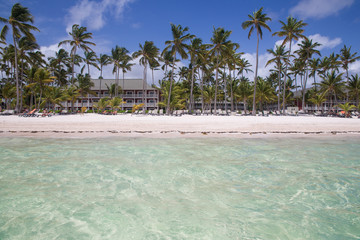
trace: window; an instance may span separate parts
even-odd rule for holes
[[[131,91],[127,91],[126,94],[129,95],[133,94],[133,92]]]

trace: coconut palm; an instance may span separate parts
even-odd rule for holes
[[[90,89],[94,86],[94,84],[91,80],[91,78],[89,74],[81,75],[83,74],[78,74],[77,77],[78,85],[78,89],[80,96],[84,98],[86,96],[88,96],[87,107],[88,109],[89,107],[89,103],[90,101],[89,96],[90,94],[96,96],[96,93]],[[83,108],[83,101],[81,101],[81,105]]]
[[[149,66],[150,62],[155,61],[156,57],[157,59],[159,54],[159,49],[156,47],[152,41],[145,41],[144,45],[140,44],[139,43],[140,50],[134,52],[132,56],[134,59],[140,57],[139,61],[140,65],[144,66],[143,79],[143,105],[144,103],[143,110],[144,115],[146,112],[146,103],[147,99],[146,98],[147,78],[147,67]]]
[[[231,35],[232,31],[228,31],[223,28],[219,28],[215,29],[214,27],[213,34],[213,35],[210,40],[211,42],[210,46],[211,48],[209,51],[209,57],[211,57],[214,61],[215,59],[215,91],[214,106],[214,110],[216,114],[217,108],[218,90],[219,80],[218,76],[221,59],[222,56],[230,55],[233,44],[229,39],[230,35]]]
[[[263,109],[263,105],[264,103],[268,103],[274,100],[275,99],[275,95],[274,90],[267,80],[266,82],[263,78],[259,77],[258,78],[258,91],[255,93],[257,94],[255,100],[256,98],[256,102],[259,103],[260,110],[262,113]]]
[[[359,59],[360,59],[360,56],[356,56],[357,54],[357,52],[351,54],[351,45],[348,49],[345,44],[344,46],[340,51],[341,53],[340,57],[342,65],[342,67],[346,72],[346,83],[349,84],[349,76],[348,71],[349,65]],[[346,100],[347,102],[349,99],[349,94],[347,91]]]
[[[170,105],[172,89],[174,71],[177,54],[178,53],[182,59],[187,59],[188,55],[186,51],[189,47],[186,43],[188,41],[195,37],[195,36],[188,33],[187,33],[189,29],[188,27],[184,27],[184,28],[180,25],[175,25],[171,23],[171,29],[173,40],[169,40],[164,43],[167,45],[163,51],[163,53],[169,51],[171,52],[171,54],[174,58],[171,74],[170,79],[170,85],[168,97],[168,101],[166,109],[167,116],[168,115],[170,114]]]
[[[309,77],[313,77],[314,79],[314,83],[313,83],[315,87],[315,91],[317,91],[316,75],[317,75],[320,68],[320,59],[318,58],[312,58],[314,59],[310,59],[309,63],[310,71]]]
[[[336,103],[337,101],[337,96],[338,96],[343,93],[344,83],[342,80],[342,77],[343,73],[339,74],[335,71],[337,70],[332,70],[331,72],[324,75],[322,75],[323,81],[320,82],[320,89],[322,93],[326,93],[329,96],[330,100],[330,107],[334,106],[332,101],[334,97],[335,101]]]
[[[326,100],[326,93],[315,93],[313,97],[309,99],[310,102],[316,105],[316,106],[318,109],[321,105],[321,112],[323,112],[323,104]]]
[[[246,77],[244,77],[240,79],[240,82],[238,86],[235,90],[235,97],[244,103],[244,107],[245,115],[247,112],[247,104],[249,99],[253,93],[253,87],[252,85]],[[236,102],[238,102],[237,100]]]
[[[122,99],[118,97],[115,97],[113,98],[107,102],[108,106],[110,107],[112,111],[115,111],[119,109],[120,105],[122,105],[123,104],[123,100]]]
[[[102,85],[102,81],[103,77],[102,75],[103,71],[103,67],[110,64],[111,63],[111,59],[108,55],[104,54],[100,54],[100,57],[98,58],[98,62],[100,66],[99,69],[100,67],[100,75],[99,77],[100,81],[99,98],[101,97]]]
[[[250,20],[248,20],[242,23],[242,28],[245,29],[250,28],[248,36],[249,40],[254,30],[256,30],[257,36],[257,41],[256,60],[255,73],[254,80],[253,109],[253,113],[252,113],[255,117],[256,113],[256,103],[255,99],[256,95],[257,75],[258,71],[258,57],[259,43],[259,39],[262,39],[262,27],[269,30],[271,33],[271,31],[270,27],[266,24],[267,21],[271,21],[271,17],[267,17],[267,14],[263,13],[263,7],[262,7],[257,11],[253,12],[253,15],[248,15],[248,16]]]
[[[360,79],[357,73],[356,75],[352,75],[347,86],[348,92],[351,95],[349,96],[353,96],[356,102],[356,106],[359,107],[359,103],[360,87]]]
[[[92,37],[92,33],[88,32],[86,27],[81,27],[77,24],[72,25],[72,31],[68,34],[73,38],[70,40],[65,40],[61,41],[58,45],[59,47],[62,45],[66,44],[70,44],[70,46],[72,46],[71,52],[72,62],[72,66],[71,70],[72,74],[71,84],[73,85],[75,80],[74,76],[74,72],[75,58],[78,48],[79,48],[85,51],[85,52],[89,52],[94,51],[88,46],[91,45],[96,46],[96,44],[88,40],[93,38]]]
[[[78,99],[80,95],[79,91],[75,85],[71,86],[69,86],[69,87],[65,89],[64,94],[64,99],[71,102],[71,111],[74,112],[74,104]]]
[[[48,85],[50,83],[54,81],[54,77],[51,77],[50,72],[43,68],[38,68],[40,69],[37,69],[34,75],[34,83],[32,83],[27,86],[31,87],[29,88],[34,87],[39,90],[39,94],[38,107],[39,108],[42,101],[43,94],[44,90]]]
[[[350,117],[350,111],[357,108],[356,107],[355,105],[352,105],[348,102],[344,103],[346,104],[338,104],[337,107],[338,107],[344,111],[345,112],[345,116],[348,117]]]
[[[322,45],[316,42],[314,44],[311,39],[305,38],[299,45],[300,49],[294,52],[298,53],[300,58],[304,61],[305,73],[305,77],[303,78],[302,85],[302,105],[304,110],[305,108],[305,97],[306,89],[308,74],[308,69],[309,61],[315,53],[316,54],[320,56],[321,56],[320,51],[316,49],[318,47]]]
[[[97,103],[94,103],[93,107],[99,110],[99,114],[100,113],[108,106],[108,100],[109,100],[106,96],[105,98],[101,98]]]
[[[276,65],[278,72],[278,111],[280,111],[280,102],[281,84],[281,77],[283,66],[283,65],[287,60],[286,56],[288,53],[288,51],[285,51],[285,46],[277,45],[276,44],[276,48],[275,52],[273,49],[268,49],[267,52],[273,55],[273,58],[269,60],[268,61],[265,66],[269,66],[268,65],[273,63]]]
[[[90,71],[90,65],[94,67],[99,70],[100,70],[100,69],[97,63],[97,58],[96,53],[92,51],[90,52],[85,51],[84,54],[85,58],[84,56],[84,62],[85,64],[83,68],[86,66],[87,66],[89,76],[91,76]]]
[[[112,62],[114,66],[113,71],[113,72],[115,75],[115,83],[116,89],[115,88],[116,95],[114,96],[118,96],[119,81],[120,75],[120,67],[121,61],[125,60],[124,59],[129,57],[128,55],[129,51],[126,48],[122,47],[116,46],[114,50],[113,48],[111,52],[112,53],[111,58],[112,56]]]
[[[201,51],[202,47],[202,40],[199,38],[195,38],[191,40],[191,43],[189,47],[189,51],[191,66],[191,79],[190,98],[190,102],[189,106],[190,106],[189,110],[192,111],[194,108],[194,93],[193,95],[194,87],[194,79],[196,70],[198,67],[198,65],[196,63],[198,62],[198,58],[200,58],[203,56],[202,55],[198,53]]]
[[[274,36],[276,35],[280,37],[285,37],[285,38],[282,43],[282,47],[283,46],[287,43],[289,43],[288,61],[286,62],[285,73],[285,78],[283,79],[287,79],[287,75],[288,65],[290,61],[290,57],[291,51],[292,41],[295,40],[297,41],[302,38],[307,38],[303,35],[304,29],[302,28],[308,25],[301,20],[298,21],[297,19],[292,17],[288,17],[286,23],[282,21],[279,22],[282,24],[281,31],[276,32],[272,35]],[[284,81],[283,96],[283,114],[285,114],[285,99],[286,81]]]
[[[16,84],[16,106],[15,108],[16,112],[21,111],[19,104],[20,94],[19,76],[18,61],[18,51],[17,44],[21,36],[24,35],[31,41],[35,41],[35,37],[31,32],[31,30],[35,30],[40,31],[35,27],[28,23],[33,23],[33,17],[27,7],[23,7],[20,3],[15,3],[12,8],[10,17],[7,19],[0,17],[0,22],[6,23],[5,24],[1,31],[0,35],[0,39],[4,41],[8,31],[11,27],[14,47],[15,52],[14,57],[15,74]]]

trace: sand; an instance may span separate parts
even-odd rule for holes
[[[77,137],[84,138],[118,136],[135,137],[230,137],[285,137],[294,136],[298,137],[321,136],[331,136],[338,135],[356,137],[360,137],[360,119],[354,119],[306,116],[271,116],[267,117],[255,116],[195,116],[185,115],[178,117],[173,116],[125,115],[110,115],[86,114],[84,115],[57,115],[50,117],[34,117],[0,116],[0,137],[51,137],[58,138]]]

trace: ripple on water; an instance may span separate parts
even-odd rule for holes
[[[360,144],[355,140],[273,139],[101,139],[44,139],[4,138],[0,141],[0,239],[233,239],[360,239],[360,234]]]

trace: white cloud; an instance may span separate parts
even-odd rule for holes
[[[301,0],[296,6],[290,9],[290,13],[294,15],[298,16],[304,19],[309,18],[319,18],[317,19],[323,18],[336,14],[341,10],[352,5],[355,1],[356,0]]]
[[[360,61],[358,60],[351,64],[349,64],[349,73],[352,74],[360,74]]]
[[[136,0],[102,0],[100,1],[82,0],[76,4],[76,5],[69,9],[69,13],[66,17],[67,29],[68,32],[71,31],[71,26],[74,24],[84,25],[88,27],[88,28],[92,30],[96,30],[101,28],[105,25],[106,19],[106,15],[111,14],[117,17],[121,16],[126,6],[130,3]]]
[[[329,48],[331,49],[337,46],[342,43],[342,39],[341,38],[329,39],[331,38],[324,36],[319,35],[321,34],[314,34],[316,35],[312,35],[308,36],[308,38],[313,40],[313,43],[316,42],[320,43],[322,45],[317,48],[319,50],[321,50],[325,48]]]

